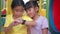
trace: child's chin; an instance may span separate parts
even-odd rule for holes
[[[31,15],[27,15],[31,18],[34,16]]]
[[[33,18],[33,16],[30,16],[30,18]]]

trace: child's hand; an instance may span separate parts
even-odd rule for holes
[[[23,21],[23,19],[21,18],[17,18],[15,21],[21,24]]]
[[[21,24],[23,21],[23,19],[19,18],[17,20],[16,18],[12,24],[14,25],[12,26],[15,26]]]

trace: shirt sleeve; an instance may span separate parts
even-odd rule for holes
[[[42,29],[50,27],[48,26],[48,22],[47,18],[44,18],[42,22]]]

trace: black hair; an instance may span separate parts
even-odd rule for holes
[[[23,0],[13,0],[11,6],[12,9],[17,6],[23,6],[24,8],[24,4]]]
[[[25,6],[25,10],[30,8],[33,7],[39,7],[37,1],[30,1],[26,3]]]

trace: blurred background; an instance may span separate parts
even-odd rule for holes
[[[33,1],[37,1],[37,2],[39,6],[39,10],[38,14],[42,15],[43,16],[48,18],[49,24],[49,31],[53,34],[60,34],[60,9],[59,11],[60,7],[59,1],[60,2],[59,0],[35,0]],[[0,33],[3,34],[4,34],[3,28],[5,21],[6,17],[5,19],[6,15],[12,14],[11,5],[12,0],[0,0]],[[25,12],[24,14],[26,14]]]

